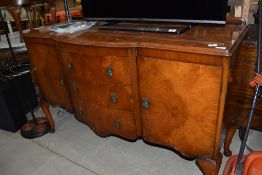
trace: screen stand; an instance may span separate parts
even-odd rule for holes
[[[104,24],[99,27],[101,29],[123,30],[134,31],[150,32],[154,32],[171,33],[180,34],[193,27],[193,25],[191,24],[184,24],[166,23],[160,23],[136,22],[109,22],[105,24]]]

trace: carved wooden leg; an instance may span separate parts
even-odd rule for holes
[[[217,160],[213,160],[205,158],[200,158],[196,160],[196,162],[199,167],[203,173],[205,175],[218,175],[218,174],[221,164],[223,156],[222,153],[219,153]]]
[[[230,157],[232,155],[232,151],[230,149],[230,145],[231,143],[236,130],[237,129],[235,125],[232,125],[228,130],[225,141],[224,146],[224,155],[228,157]]]
[[[50,126],[49,131],[50,133],[54,133],[55,131],[55,124],[49,109],[49,105],[47,101],[42,98],[40,98],[40,105],[45,115],[46,116]]]

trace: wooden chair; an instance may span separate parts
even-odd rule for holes
[[[54,2],[49,3],[49,13],[45,14],[45,24],[54,24],[62,22],[66,22],[66,15],[64,9],[64,1],[62,0],[57,0]],[[71,1],[69,1],[69,4],[72,17],[73,16],[82,16],[82,9],[78,7],[75,7],[76,3]]]

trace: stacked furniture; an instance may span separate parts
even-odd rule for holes
[[[253,100],[254,88],[250,87],[249,84],[255,77],[256,64],[257,54],[258,25],[250,25],[248,32],[240,46],[235,63],[234,69],[232,72],[233,81],[229,87],[226,106],[225,113],[225,123],[229,129],[227,135],[226,142],[224,146],[225,151],[225,155],[231,156],[232,152],[229,149],[230,144],[237,128],[241,129],[240,131],[246,127],[247,117]],[[258,99],[258,104],[257,104],[251,128],[262,132],[262,104],[260,103],[260,99]]]

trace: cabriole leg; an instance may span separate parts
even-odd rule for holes
[[[221,153],[219,153],[217,160],[213,160],[205,158],[198,158],[196,161],[197,164],[203,173],[205,175],[218,175],[219,170],[221,165],[222,159],[223,157]]]
[[[49,123],[49,127],[50,125],[49,131],[50,133],[54,133],[55,131],[55,124],[49,109],[49,105],[47,101],[45,99],[41,98],[40,99],[40,105],[43,111],[43,112],[47,118],[47,119]]]
[[[236,126],[234,125],[232,125],[228,130],[225,141],[224,146],[224,155],[228,157],[230,157],[232,155],[232,151],[230,149],[230,145],[232,141],[234,135],[236,131]]]

